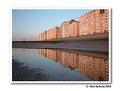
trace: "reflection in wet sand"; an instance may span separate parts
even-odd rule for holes
[[[70,68],[71,70],[76,69],[78,69],[79,72],[85,76],[90,78],[91,79],[95,81],[108,81],[109,79],[109,69],[108,56],[106,56],[98,55],[98,56],[93,54],[93,56],[88,54],[89,55],[83,54],[79,53],[81,52],[75,53],[77,52],[72,53],[74,52],[69,52],[60,50],[44,49],[39,49],[39,54],[42,55],[47,58],[55,62],[59,62],[62,66],[66,68]]]

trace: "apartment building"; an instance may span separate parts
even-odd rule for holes
[[[47,40],[47,31],[43,32],[39,34],[39,39],[40,41],[45,40]]]
[[[68,37],[71,37],[78,36],[79,28],[79,21],[78,21],[73,20],[69,21],[68,33]]]
[[[47,32],[47,40],[52,39],[56,39],[56,33],[57,35],[56,31],[57,32],[55,28],[51,28],[53,29],[49,29]]]
[[[68,37],[68,33],[69,23],[70,22],[66,21],[61,24],[62,37],[63,38],[64,38]]]
[[[53,28],[48,30],[47,33],[47,40],[52,39],[62,38],[61,37],[61,32],[60,28],[56,26],[56,27]]]
[[[60,27],[56,27],[57,35],[56,39],[57,38],[58,39],[62,38],[62,32]]]
[[[44,40],[57,39],[62,38],[73,37],[87,35],[95,34],[108,33],[109,31],[109,10],[107,9],[96,9],[92,11],[81,16],[80,17],[79,21],[73,20],[73,19],[69,21],[65,21],[59,26],[61,27],[55,27],[51,29],[47,30],[49,31],[44,32],[39,35],[39,40]]]
[[[94,10],[88,13],[83,15],[83,16],[80,17],[79,25],[80,31],[79,29],[79,34],[80,36],[85,35],[93,34],[97,33],[95,34],[100,33],[105,33],[109,31],[109,10],[107,9],[98,9]]]

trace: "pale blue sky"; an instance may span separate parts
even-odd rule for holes
[[[12,38],[14,40],[22,40],[24,38],[27,40],[38,40],[39,33],[40,33],[56,26],[60,26],[64,21],[67,21],[73,19],[77,17],[79,17],[84,14],[91,11],[92,10],[86,9],[88,10],[82,9],[36,9],[38,10],[33,9],[29,10],[31,9],[25,10],[27,9],[13,9],[12,12],[12,35],[13,33]]]

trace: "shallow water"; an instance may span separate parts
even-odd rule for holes
[[[13,48],[12,51],[12,80],[15,81],[108,81],[109,79],[109,69],[108,56],[105,54],[87,52],[75,51],[68,50],[46,49],[27,49],[17,48]]]

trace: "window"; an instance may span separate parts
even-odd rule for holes
[[[100,12],[100,14],[103,14],[105,12],[104,9],[101,9]]]

